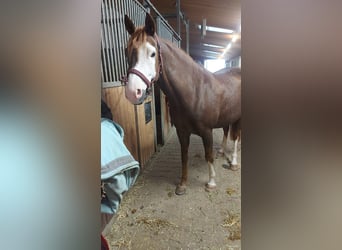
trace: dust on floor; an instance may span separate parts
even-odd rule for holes
[[[124,197],[118,212],[104,233],[112,249],[131,249],[135,250],[158,249],[223,249],[232,250],[241,249],[241,221],[240,217],[241,207],[241,171],[232,171],[227,168],[226,161],[223,156],[217,156],[214,163],[215,167],[217,188],[209,193],[204,188],[209,176],[208,166],[204,158],[204,151],[201,138],[195,135],[191,135],[191,143],[189,149],[189,158],[188,181],[186,194],[182,196],[174,195],[175,187],[179,180],[181,171],[180,146],[175,131],[172,131],[170,138],[164,146],[152,158],[139,177],[136,183]],[[218,150],[221,143],[223,134],[222,129],[214,129],[214,152]],[[233,141],[228,141],[228,149],[231,156],[233,148]],[[238,161],[240,165],[240,143],[238,149]]]

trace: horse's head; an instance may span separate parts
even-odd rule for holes
[[[125,14],[125,25],[126,29],[130,35],[126,50],[126,55],[129,67],[127,73],[125,92],[126,97],[132,104],[141,104],[147,96],[153,82],[159,77],[159,68],[158,49],[159,45],[155,33],[155,24],[151,16],[147,12],[145,22],[145,26],[137,28],[135,26],[128,16]]]

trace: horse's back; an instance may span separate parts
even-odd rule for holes
[[[227,77],[230,78],[232,77],[236,79],[236,80],[241,82],[241,69],[239,68],[226,68],[222,69],[213,73],[216,78],[217,79],[222,82],[222,81],[224,82]]]
[[[218,120],[218,128],[224,124],[229,123],[233,123],[241,118],[241,68],[225,68],[214,73],[214,77],[220,82],[221,88],[218,88],[221,90],[222,98],[219,106],[220,114]]]

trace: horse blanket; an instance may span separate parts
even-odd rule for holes
[[[104,194],[101,200],[101,213],[114,214],[117,212],[123,196],[125,192],[129,190],[131,186],[135,183],[140,171],[140,167],[138,162],[133,157],[126,147],[123,140],[124,138],[124,131],[121,126],[111,120],[105,118],[101,118],[101,181]]]

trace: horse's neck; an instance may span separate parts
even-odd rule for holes
[[[194,63],[192,59],[180,49],[173,45],[169,42],[162,40],[160,44],[161,46],[162,59],[163,63],[161,88],[171,101],[177,102],[182,101],[178,98],[194,98],[191,96],[195,94],[191,91],[193,88],[193,82],[198,81],[198,80],[193,78],[199,76],[192,76],[191,72],[194,66]]]
[[[170,42],[165,40],[162,40],[161,45],[161,50],[163,63],[163,67],[165,64],[165,68],[166,73],[171,73],[167,71],[169,70],[167,69],[172,69],[172,71],[180,71],[184,69],[182,66],[191,67],[193,63],[193,61],[189,55],[187,54],[181,49],[177,47]]]

